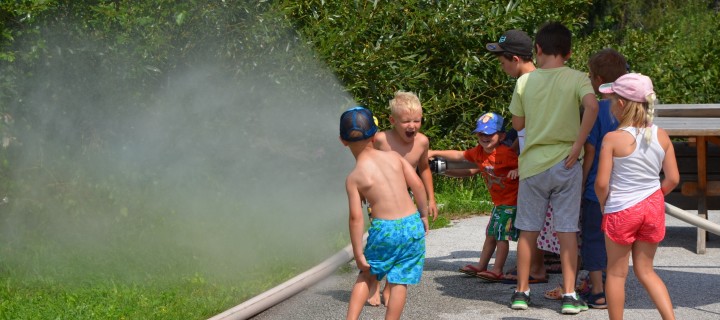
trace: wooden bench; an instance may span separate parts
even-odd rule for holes
[[[656,105],[656,116],[653,122],[665,130],[672,138],[687,138],[688,144],[676,143],[676,155],[681,173],[681,181],[679,189],[677,189],[666,198],[667,202],[688,210],[697,210],[698,218],[707,219],[708,210],[720,208],[720,181],[720,172],[718,168],[720,161],[717,150],[720,145],[720,104],[681,104],[676,105]],[[706,243],[707,231],[698,228],[697,241],[697,254],[704,254],[706,250]]]
[[[666,196],[666,202],[685,210],[696,210],[698,205],[697,195],[698,181],[696,148],[694,142],[673,142],[680,175],[680,182],[673,192]],[[720,146],[708,143],[706,171],[707,169],[707,182],[706,189],[708,209],[715,210],[720,209]]]

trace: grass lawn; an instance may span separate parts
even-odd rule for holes
[[[231,271],[227,274],[241,274],[234,278],[216,279],[199,272],[193,273],[192,262],[170,261],[164,266],[158,265],[152,256],[139,260],[152,262],[138,267],[136,262],[123,261],[129,257],[116,256],[93,259],[79,255],[73,258],[73,252],[58,252],[52,245],[27,243],[22,245],[5,243],[0,246],[0,319],[204,319],[213,316],[277,285],[312,267],[312,263],[304,262],[288,253],[273,251],[280,256],[262,261],[254,261],[250,271],[238,272]],[[447,227],[452,220],[489,212],[492,206],[481,178],[458,179],[435,176],[436,198],[440,213],[438,219],[430,224],[432,229]],[[338,250],[345,245],[344,235],[328,235]],[[19,250],[28,253],[9,261],[7,257],[13,256],[10,250]],[[107,265],[114,266],[115,270],[103,274],[94,270],[108,270]],[[46,255],[57,255],[65,258],[42,260]],[[115,277],[116,274],[132,274],[132,277]],[[147,255],[162,255],[162,252],[152,252]],[[147,270],[145,274],[138,275],[138,270]],[[334,253],[329,247],[327,257]],[[123,252],[120,247],[111,252]]]

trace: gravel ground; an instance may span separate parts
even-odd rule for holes
[[[531,284],[531,308],[522,312],[509,309],[509,300],[515,285],[483,282],[477,278],[465,276],[456,271],[460,266],[476,262],[484,239],[483,232],[488,220],[487,215],[454,221],[451,227],[431,231],[427,239],[426,263],[421,284],[409,287],[407,302],[402,319],[502,319],[506,320],[533,319],[554,319],[559,316],[568,317],[560,313],[560,302],[543,299],[542,292],[551,289],[561,281],[561,275],[551,274],[549,284]],[[697,229],[668,215],[666,238],[661,244],[655,259],[656,270],[668,287],[678,319],[720,319],[720,237],[709,233],[706,254],[700,255],[695,253]],[[302,292],[254,317],[257,320],[284,319],[340,319],[345,317],[351,288],[358,273],[353,260],[344,271],[339,270],[332,276]],[[656,319],[660,318],[647,294],[630,269],[626,289],[625,319]],[[383,319],[385,308],[365,306],[361,319]],[[606,310],[591,309],[578,315],[582,319],[608,319]],[[515,243],[511,243],[511,251],[505,269],[515,264],[516,258]],[[712,221],[720,224],[720,211],[711,211],[709,215]]]

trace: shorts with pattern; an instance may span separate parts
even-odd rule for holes
[[[425,231],[423,222],[420,218],[420,214],[417,212],[411,215],[396,220],[386,220],[375,218],[371,221],[364,253],[366,259],[370,266],[370,271],[381,281],[386,275],[390,284],[415,284],[419,283],[423,270],[425,254]]]
[[[552,204],[550,203],[547,208],[545,222],[543,227],[537,239],[537,247],[542,250],[558,254],[560,253],[559,241],[557,237],[557,233],[554,229],[552,222],[552,215],[553,213]]]
[[[660,189],[647,198],[629,208],[617,212],[604,214],[602,222],[602,229],[610,240],[621,245],[629,245],[637,241],[642,241],[652,243],[658,243],[664,238],[666,229],[665,224],[665,216],[664,195]]]
[[[514,227],[514,219],[515,221],[517,206],[501,206],[503,205],[493,207],[491,217],[486,229],[486,235],[491,236],[500,241],[509,241],[507,240],[517,241],[520,232]]]

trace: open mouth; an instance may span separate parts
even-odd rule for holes
[[[405,132],[406,136],[406,137],[411,138],[413,138],[416,134],[416,132]]]

